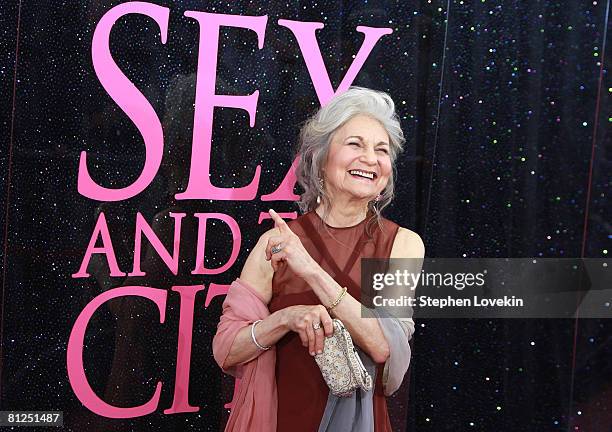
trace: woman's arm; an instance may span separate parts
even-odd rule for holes
[[[376,319],[361,318],[361,303],[347,293],[337,306],[332,311],[332,315],[342,320],[356,344],[364,350],[377,363],[384,363],[389,355],[389,346]],[[407,229],[400,227],[395,238],[390,258],[424,258],[424,245],[419,235]],[[329,274],[319,267],[315,272],[305,278],[324,305],[329,306],[341,293],[343,289]]]
[[[240,279],[255,289],[266,305],[270,302],[272,294],[272,282],[273,270],[269,262],[265,258],[265,248],[268,241],[268,237],[278,230],[275,228],[264,233],[260,238],[248,257],[241,272]],[[226,369],[235,365],[245,363],[257,357],[262,351],[253,343],[251,335],[251,325],[241,329],[236,336],[223,366]],[[289,331],[284,315],[281,310],[274,313],[267,317],[258,324],[255,330],[255,335],[259,344],[265,346],[272,346]]]
[[[290,331],[298,333],[303,344],[313,354],[323,349],[323,342],[322,335],[330,335],[334,332],[331,319],[325,308],[319,305],[295,305],[277,311],[268,316],[257,325],[255,331],[256,341],[263,346],[272,346],[286,334]],[[255,289],[266,305],[270,302],[272,295],[272,277],[274,272],[270,261],[266,260],[266,248],[270,236],[279,234],[276,228],[263,234],[247,259],[240,276],[241,280]],[[251,334],[251,324],[238,331],[223,365],[224,369],[250,361],[259,356],[263,351],[254,344]],[[321,322],[321,329],[315,331],[311,324]]]
[[[226,369],[236,365],[246,363],[258,357],[263,351],[256,346],[252,340],[251,335],[251,324],[241,329],[237,334],[232,345],[229,353],[222,368]],[[267,346],[273,345],[289,331],[285,320],[283,316],[282,309],[264,319],[257,325],[255,333],[257,341],[260,345]]]

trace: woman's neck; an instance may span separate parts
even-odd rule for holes
[[[362,205],[358,206],[332,206],[325,216],[325,208],[323,204],[320,204],[315,210],[324,222],[333,227],[348,227],[356,225],[363,221],[367,216],[368,209]]]

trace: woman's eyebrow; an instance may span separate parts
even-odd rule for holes
[[[363,142],[364,141],[363,137],[359,136],[350,136],[345,139],[356,138]],[[378,145],[389,145],[389,143],[385,141],[381,141],[376,144]]]
[[[356,138],[360,140],[363,141],[363,137],[359,136],[350,136],[345,139]]]

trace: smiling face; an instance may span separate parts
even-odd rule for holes
[[[360,114],[352,118],[334,132],[332,136],[324,172],[325,184],[326,189],[334,200],[345,196],[351,200],[359,200],[370,201],[383,191],[389,180],[392,172],[390,156],[389,136],[380,122],[368,116]]]

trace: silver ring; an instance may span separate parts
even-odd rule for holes
[[[274,246],[271,248],[271,253],[274,254],[278,253],[279,252],[282,250],[282,246],[283,245],[279,244]]]
[[[313,323],[312,325],[314,330],[317,330],[321,328],[321,324],[319,323]]]

